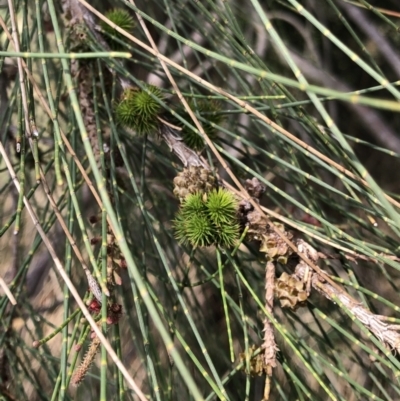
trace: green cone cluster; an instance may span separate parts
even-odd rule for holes
[[[237,217],[237,202],[232,193],[222,188],[203,194],[197,193],[188,195],[184,200],[174,222],[176,231],[176,236],[181,243],[190,244],[194,247],[201,247],[213,245],[218,245],[224,247],[229,247],[233,245],[239,237],[240,232],[240,228]]]
[[[122,100],[117,104],[115,111],[117,121],[123,125],[136,131],[140,135],[148,134],[157,129],[158,124],[158,120],[157,118],[161,110],[161,107],[156,98],[163,100],[163,95],[160,89],[155,86],[146,84],[143,89],[136,88],[125,90],[122,96]]]

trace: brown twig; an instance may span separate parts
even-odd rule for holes
[[[270,389],[270,378],[272,375],[272,368],[277,367],[276,356],[278,349],[275,339],[274,329],[268,317],[265,317],[264,322],[264,329],[263,327],[264,336],[263,343],[261,347],[264,351],[264,368],[266,372],[266,377],[263,400],[267,401],[269,399]],[[267,261],[266,267],[265,288],[265,308],[273,316],[273,305],[275,282],[275,264],[271,261]]]
[[[7,285],[2,277],[0,277],[0,287],[2,288],[6,295],[9,299],[12,305],[16,305],[17,303],[16,299],[15,298],[11,292]]]
[[[355,300],[343,291],[339,291],[324,279],[327,277],[326,272],[323,277],[310,271],[311,277],[311,283],[312,287],[325,297],[334,302],[339,302],[350,311],[351,314],[386,346],[400,352],[400,325],[394,325],[386,323],[387,317],[374,314],[367,309],[360,303]],[[319,253],[310,245],[304,241],[298,240],[298,246],[299,252],[307,254],[312,259],[317,262],[319,258]],[[294,276],[303,280],[307,270],[307,266],[301,260],[295,269]]]

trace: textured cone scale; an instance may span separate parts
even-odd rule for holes
[[[308,297],[305,288],[305,283],[302,281],[297,279],[291,275],[288,275],[285,271],[279,278],[276,283],[275,288],[275,295],[280,301],[282,307],[288,307],[294,310],[301,306],[304,306],[306,302]]]
[[[190,166],[186,168],[181,172],[174,178],[174,188],[173,192],[175,196],[179,198],[180,202],[184,200],[187,195],[197,193],[206,193],[217,187],[217,183],[212,171],[203,168],[199,166]]]
[[[253,377],[263,375],[266,371],[266,366],[264,362],[264,356],[261,352],[260,354],[251,357],[250,362],[250,367],[249,365],[250,370],[251,371],[247,372],[246,371],[245,365],[242,369]],[[240,362],[245,362],[246,358],[246,354],[244,353],[240,353],[239,356]],[[251,356],[255,351],[257,346],[253,345],[249,348],[249,352]]]
[[[286,264],[289,257],[293,252],[292,250],[286,243],[275,231],[270,228],[267,228],[266,233],[263,234],[261,239],[260,252],[266,253],[266,257],[268,261],[276,261],[283,264]],[[278,223],[274,223],[275,227],[282,233],[290,240],[293,238],[293,234],[289,231],[287,231],[283,225]]]

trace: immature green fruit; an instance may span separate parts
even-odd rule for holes
[[[213,241],[213,227],[209,219],[206,214],[195,214],[190,217],[186,222],[186,232],[187,240],[195,247],[203,247],[211,245]]]
[[[221,112],[221,107],[220,103],[212,100],[201,99],[196,101],[191,100],[189,103],[190,108],[196,113],[207,120],[207,122],[200,121],[204,130],[208,137],[214,142],[217,138],[217,131],[214,125],[219,125],[223,119]],[[195,150],[199,151],[204,148],[205,142],[202,136],[178,122],[176,123],[182,127],[181,135],[186,145]],[[190,120],[190,118],[186,110],[182,110],[181,114],[185,119]]]
[[[148,134],[156,130],[158,126],[158,117],[161,107],[156,98],[163,100],[163,95],[160,89],[156,86],[145,84],[142,90],[137,88],[125,90],[121,98],[122,99],[116,107],[115,112],[117,121],[123,125],[136,131],[140,135]]]
[[[130,103],[129,96],[130,98],[129,93],[124,93],[124,94],[121,101],[116,107],[115,112],[117,121],[124,126],[131,128],[134,127],[135,123],[136,116],[134,112],[132,110],[132,106]]]
[[[187,196],[181,209],[181,213],[183,217],[189,218],[194,215],[203,215],[207,214],[207,209],[202,197],[200,193],[197,193]]]
[[[221,225],[216,227],[215,242],[220,245],[228,248],[234,246],[240,235],[240,226],[237,222],[236,219],[232,219],[229,223]]]
[[[208,214],[215,228],[215,242],[224,246],[227,247],[233,246],[239,236],[240,228],[236,214],[238,208],[238,204],[233,194],[225,189],[221,188],[217,190],[213,189],[207,196],[206,205]]]
[[[207,215],[205,205],[200,194],[196,193],[197,194],[191,194],[187,196],[174,222],[176,234],[176,236],[180,242],[186,244],[190,243],[193,247],[201,246],[201,247],[210,245],[212,243],[213,229],[212,224]]]
[[[216,226],[221,226],[230,222],[235,216],[238,206],[237,202],[232,193],[222,188],[217,190],[213,189],[207,196],[206,208],[207,206],[208,213],[211,219]]]
[[[135,23],[133,18],[127,10],[121,9],[115,9],[108,11],[105,15],[107,18],[120,28],[128,32],[131,32],[135,26]],[[118,39],[124,40],[124,36],[119,32],[104,21],[101,21],[100,25],[104,31]],[[106,39],[107,41],[113,49],[118,50],[122,49],[123,47],[122,45],[108,37]]]
[[[198,192],[194,194],[190,194],[185,198],[175,221],[174,221],[176,236],[181,243],[190,244],[195,247],[200,246],[208,246],[213,244],[224,247],[229,247],[235,244],[240,235],[240,228],[236,214],[237,202],[232,194],[224,188],[218,190],[214,190],[207,194]]]

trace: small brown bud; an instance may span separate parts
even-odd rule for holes
[[[100,242],[101,241],[101,237],[92,237],[90,241],[91,245],[94,245]]]
[[[120,267],[123,269],[127,269],[127,263],[125,259],[123,258],[121,258],[120,261]]]

